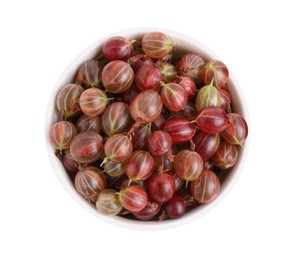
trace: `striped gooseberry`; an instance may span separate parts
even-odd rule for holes
[[[122,208],[123,208],[119,201],[118,194],[115,193],[117,193],[116,190],[110,189],[106,189],[102,191],[99,193],[96,203],[96,207],[99,213],[103,214],[104,215],[112,216],[116,215],[121,212]]]
[[[160,156],[165,154],[170,151],[170,150],[172,146],[172,141],[171,137],[167,132],[162,130],[158,130],[150,134],[147,141],[149,151],[150,151],[152,155],[156,156]]]
[[[102,136],[99,134],[93,131],[86,131],[76,135],[73,139],[70,146],[70,152],[72,156],[73,159],[78,162],[81,163],[85,164],[94,162],[101,158],[103,151],[103,143]]]
[[[78,193],[80,194],[86,199],[90,202],[91,202],[95,203],[97,199],[99,193],[105,189],[106,187],[106,180],[104,175],[97,167],[89,166],[77,172],[76,176],[75,177],[75,187]]]
[[[56,100],[56,106],[59,114],[66,119],[78,115],[81,111],[79,106],[78,101],[80,97],[84,90],[85,89],[81,86],[77,84],[69,84],[63,87],[57,95]]]
[[[165,206],[165,212],[168,217],[172,219],[176,219],[181,217],[185,214],[186,210],[186,204],[184,199],[180,196],[174,196],[171,200],[167,202],[167,203]]]
[[[153,173],[151,177],[148,180],[148,188],[149,194],[152,199],[157,202],[166,202],[170,200],[173,196],[175,192],[175,183],[174,179],[172,175],[168,173],[156,174],[158,173]]]
[[[206,84],[210,84],[214,78],[214,86],[218,87],[219,88],[226,87],[227,81],[228,81],[229,73],[227,68],[225,64],[222,62],[218,60],[209,60],[205,65],[202,72],[202,81]]]
[[[140,211],[145,208],[148,202],[148,197],[146,192],[145,189],[137,185],[132,185],[130,186],[126,186],[121,189],[118,194],[119,196],[119,200],[122,206],[126,209],[132,212],[136,212]]]
[[[216,151],[217,150],[220,143],[220,138],[219,134],[209,134],[202,131],[198,130],[192,139],[195,151],[201,156],[203,160],[206,160],[213,156],[213,155]]]
[[[76,82],[81,85],[85,88],[95,87],[99,87],[101,84],[101,74],[104,66],[100,61],[94,60],[88,60],[81,64],[81,65],[78,71],[77,77],[76,78]]]
[[[105,92],[98,88],[90,88],[86,90],[82,93],[82,94],[79,101],[80,107],[83,113],[88,116],[97,116],[103,113],[108,103],[109,99],[106,94]]]
[[[177,83],[172,82],[170,83],[162,83],[162,88],[161,95],[162,101],[164,105],[168,110],[176,112],[182,110],[185,106],[188,100],[188,95],[185,89]]]
[[[174,51],[174,44],[171,38],[167,35],[161,32],[150,32],[145,34],[142,40],[142,48],[144,52],[148,57],[155,58],[162,58],[167,55]]]
[[[117,60],[121,60],[125,61],[129,59],[132,54],[133,50],[133,41],[130,42],[129,40],[123,37],[119,36],[109,38],[103,45],[103,49],[102,47],[103,54],[106,60],[110,61]]]
[[[135,75],[135,83],[138,89],[139,89],[142,91],[151,89],[156,91],[157,90],[161,87],[161,82],[163,79],[163,77],[160,70],[154,66],[152,65],[144,65],[139,69]]]
[[[161,72],[162,76],[162,81],[166,83],[173,82],[177,74],[177,71],[174,65],[170,63],[161,61],[157,61],[155,64],[155,67]]]
[[[220,182],[218,176],[213,172],[208,170],[204,170],[200,176],[195,181],[191,182],[191,192],[195,199],[200,203],[208,203],[212,201],[218,196],[220,189]]]
[[[183,143],[190,140],[194,135],[196,131],[195,125],[191,122],[188,120],[184,118],[172,118],[165,123],[164,127],[164,131],[165,131],[170,135],[173,144],[178,144]]]
[[[141,92],[134,98],[130,104],[130,113],[133,119],[143,124],[151,122],[155,120],[161,113],[163,104],[160,96],[156,91],[152,90],[146,90]]]
[[[181,57],[178,63],[178,74],[181,76],[186,76],[190,78],[197,84],[199,84],[202,80],[202,73],[205,63],[204,59],[200,56],[196,54],[192,53],[189,53]]]
[[[196,96],[195,102],[196,108],[198,112],[202,111],[204,108],[209,107],[221,107],[221,98],[220,93],[216,87],[213,84],[214,81],[212,80],[210,84],[205,86],[201,88]]]
[[[200,175],[202,173],[203,167],[203,161],[200,155],[196,152],[188,150],[181,150],[176,156],[174,162],[174,168],[177,175],[182,179],[188,181],[193,181],[197,179]]]
[[[221,142],[218,148],[215,153],[211,158],[215,166],[221,169],[227,169],[232,167],[237,163],[238,157],[238,149],[235,145],[229,144],[229,143],[225,141],[221,141]]]
[[[196,123],[199,129],[207,133],[214,134],[222,132],[227,126],[229,121],[228,116],[225,111],[221,108],[217,107],[208,107],[201,110],[201,111],[197,116],[195,120]]]
[[[228,113],[229,124],[221,134],[221,135],[225,140],[231,144],[238,145],[242,146],[248,135],[248,128],[247,124],[245,120],[241,115],[234,113],[230,113],[229,115]]]
[[[108,105],[102,116],[102,128],[105,134],[109,136],[116,134],[124,133],[125,132],[129,130],[132,125],[132,119],[130,115],[130,111],[129,107],[126,103],[122,102],[115,102],[109,105]]]
[[[124,92],[131,87],[132,84],[134,79],[134,73],[130,65],[126,62],[119,60],[114,60],[105,65],[102,72],[102,82],[107,91],[111,93],[122,93]]]
[[[67,121],[60,121],[55,123],[51,126],[49,136],[50,142],[55,149],[60,150],[61,155],[62,154],[62,150],[70,147],[72,140],[77,133],[76,127],[71,123]]]
[[[102,164],[104,164],[109,160],[116,162],[122,162],[128,159],[132,153],[133,149],[132,143],[129,138],[125,135],[121,134],[116,134],[111,136],[110,136],[105,143],[104,148],[104,150],[106,157],[103,161]]]
[[[155,165],[155,162],[153,158],[149,152],[141,150],[137,150],[132,154],[125,164],[125,172],[128,177],[129,177],[130,181],[141,181],[147,179],[153,173]]]
[[[110,176],[113,177],[115,177],[123,175],[125,172],[125,167],[124,169],[125,162],[118,162],[108,161],[104,166],[104,172]]]

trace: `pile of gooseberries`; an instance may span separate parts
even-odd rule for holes
[[[103,44],[102,51],[93,58],[84,62],[75,73],[75,81],[62,87],[57,94],[55,104],[58,114],[58,120],[50,127],[50,140],[56,155],[61,161],[77,192],[100,213],[109,216],[117,216],[144,221],[157,221],[180,218],[187,212],[191,212],[200,205],[213,201],[219,194],[221,185],[230,173],[229,169],[236,165],[242,147],[248,135],[248,126],[243,116],[232,111],[232,98],[228,90],[229,74],[225,64],[217,60],[207,60],[196,53],[178,53],[172,38],[161,32],[148,32],[140,39],[129,39],[119,36],[110,38]]]

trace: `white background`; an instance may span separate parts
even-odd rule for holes
[[[287,206],[286,129],[283,125],[286,121],[287,55],[286,25],[287,21],[285,1],[142,1],[53,1],[0,1],[0,76],[0,106],[1,110],[0,145],[1,176],[0,183],[0,259],[171,259],[286,259]],[[71,199],[55,177],[47,157],[43,130],[46,105],[55,82],[67,64],[88,45],[100,38],[116,31],[140,26],[166,28],[186,34],[200,41],[219,55],[240,82],[249,107],[251,123],[251,143],[248,158],[238,181],[226,198],[211,212],[190,224],[176,229],[156,232],[144,232],[127,230],[113,226],[95,218]]]

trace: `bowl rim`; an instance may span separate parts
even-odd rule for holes
[[[153,31],[159,31],[167,34],[173,39],[179,39],[185,42],[192,43],[192,49],[198,50],[212,58],[221,60],[214,52],[198,41],[187,35],[170,30],[161,28],[145,27],[139,27],[115,32],[95,41],[78,54],[66,67],[58,79],[50,95],[45,118],[44,132],[46,141],[47,154],[54,172],[60,183],[74,200],[93,215],[106,222],[121,227],[136,230],[152,231],[159,230],[164,230],[177,227],[188,224],[199,218],[209,212],[221,202],[232,188],[238,179],[245,163],[249,149],[250,137],[250,133],[240,152],[241,156],[234,170],[236,173],[231,176],[218,196],[214,201],[197,208],[178,219],[172,220],[166,220],[161,222],[151,221],[140,221],[127,219],[116,216],[105,216],[98,213],[94,207],[90,204],[76,192],[61,163],[54,154],[54,150],[50,144],[49,139],[49,130],[51,125],[54,121],[53,117],[55,106],[55,98],[59,88],[61,88],[68,77],[75,73],[76,69],[80,63],[84,61],[86,56],[90,56],[96,48],[98,48],[109,38],[115,36],[123,36],[128,38],[132,38]],[[247,122],[250,131],[249,114],[248,109],[244,95],[240,86],[233,74],[229,71],[229,84],[231,84],[233,90],[239,98],[240,114],[242,114]]]

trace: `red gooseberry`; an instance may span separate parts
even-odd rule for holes
[[[191,183],[191,192],[196,200],[200,203],[208,203],[212,201],[218,196],[220,188],[220,184],[219,179],[217,176],[214,172],[208,170],[204,170],[200,176],[196,180]]]

